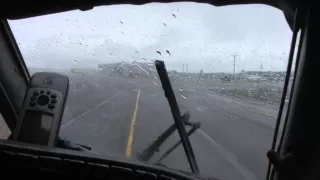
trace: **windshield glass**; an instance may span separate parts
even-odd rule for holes
[[[140,6],[124,5],[97,7],[88,11],[73,11],[19,20],[9,21],[12,30],[27,66],[31,74],[41,71],[57,72],[69,76],[70,80],[69,94],[59,135],[75,143],[92,147],[92,151],[104,155],[141,161],[140,157],[153,142],[174,123],[168,102],[165,96],[154,64],[154,60],[161,60],[165,62],[181,113],[188,111],[190,115],[189,122],[201,122],[201,127],[189,137],[201,175],[209,176],[221,179],[248,179],[255,180],[265,178],[267,163],[266,152],[270,148],[282,91],[291,37],[292,33],[281,11],[267,5],[244,5],[216,7],[207,4],[189,3],[154,4]],[[191,172],[187,159],[181,144],[162,160],[161,156],[180,139],[176,130],[154,153],[146,162],[161,165],[169,168]]]

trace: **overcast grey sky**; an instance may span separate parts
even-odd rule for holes
[[[236,71],[245,70],[270,70],[274,71],[285,70],[286,66],[292,33],[281,11],[272,7],[264,5],[247,5],[215,7],[208,4],[189,3],[179,3],[163,4],[155,3],[141,6],[123,5],[97,7],[88,11],[74,11],[14,21],[9,22],[28,66],[47,68],[81,68],[85,67],[96,68],[98,63],[108,63],[124,61],[130,62],[135,61],[150,62],[156,59],[165,60],[168,69],[182,70],[182,64],[189,64],[189,72],[199,72],[201,68],[206,72],[232,72],[233,68],[232,54],[237,54]],[[155,51],[161,51],[161,56]],[[166,53],[167,49],[171,54]]]

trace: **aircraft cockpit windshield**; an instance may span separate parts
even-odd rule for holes
[[[201,124],[189,138],[201,174],[222,179],[245,179],[256,180],[265,178],[268,162],[265,155],[271,144],[285,78],[292,33],[281,10],[270,6],[257,4],[215,7],[207,4],[185,2],[167,4],[153,3],[139,6],[127,5],[102,6],[86,11],[78,10],[18,20],[8,20],[30,74],[42,71],[56,72],[66,75],[70,78],[69,94],[60,131],[60,136],[74,142],[92,147],[92,152],[155,164],[173,169],[190,172],[189,164],[181,143],[168,154],[164,156],[165,152],[180,140],[178,132],[174,132],[146,159],[141,158],[146,149],[160,137],[174,122],[168,102],[165,96],[154,62],[158,60],[164,61],[181,113],[188,117],[188,122]],[[186,126],[187,132],[193,127]]]

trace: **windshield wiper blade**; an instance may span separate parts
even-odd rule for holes
[[[195,159],[194,153],[184,125],[184,122],[181,116],[179,107],[175,97],[174,91],[173,91],[165,65],[163,61],[157,60],[156,59],[155,64],[164,92],[169,104],[174,121],[180,137],[182,143],[192,172],[195,173],[199,173],[199,169]]]

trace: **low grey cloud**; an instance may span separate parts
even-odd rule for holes
[[[19,20],[9,22],[26,62],[28,66],[46,68],[66,68],[81,67],[96,68],[98,63],[109,63],[125,61],[131,62],[135,61],[150,62],[156,59],[160,59],[165,61],[169,69],[182,70],[182,64],[189,64],[189,72],[198,72],[201,68],[208,72],[232,72],[233,55],[237,54],[236,71],[247,70],[255,70],[276,71],[285,70],[290,46],[291,32],[281,11],[272,7],[264,5],[250,5],[215,7],[207,4],[189,3],[174,3],[166,4],[154,3],[141,6],[121,5],[97,7],[88,11],[74,11]],[[170,54],[166,53],[169,49]]]

